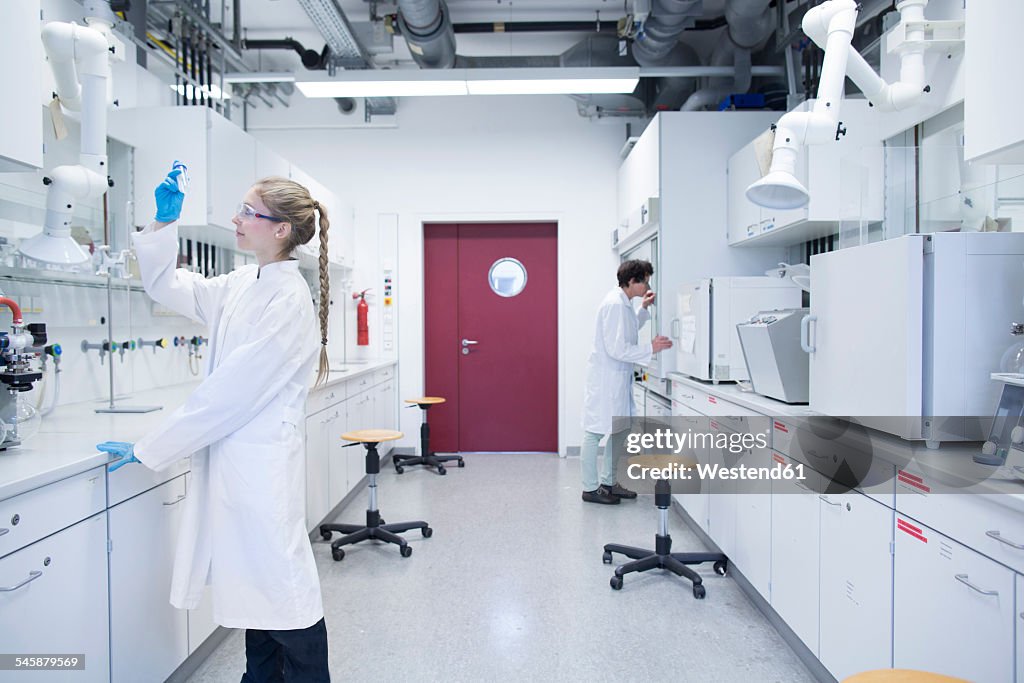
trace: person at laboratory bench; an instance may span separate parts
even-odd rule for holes
[[[306,398],[315,365],[318,385],[329,375],[326,352],[329,296],[327,269],[328,214],[303,185],[276,176],[260,180],[248,190],[233,219],[238,249],[255,253],[258,262],[210,279],[177,267],[179,217],[183,198],[173,170],[157,189],[157,220],[132,236],[145,288],[152,299],[210,328],[208,364],[203,382],[161,426],[136,443],[106,442],[97,448],[123,457],[110,470],[135,461],[157,471],[191,455],[191,481],[176,552],[170,600],[177,609],[196,608],[208,583],[211,587],[215,623],[226,627],[246,629],[246,669],[242,683],[275,680],[312,682],[329,681],[327,639],[319,579],[305,525],[303,426]],[[320,239],[320,287],[319,336],[310,290],[290,252],[314,237],[318,223]]]
[[[636,498],[636,494],[615,481],[617,460],[624,449],[629,427],[629,418],[635,414],[632,389],[633,364],[648,365],[652,355],[672,347],[672,342],[666,336],[656,335],[650,345],[638,343],[638,331],[650,318],[648,307],[654,303],[656,294],[647,285],[654,271],[650,262],[642,260],[627,260],[620,265],[617,272],[618,286],[606,295],[598,310],[593,347],[587,363],[583,417],[584,436],[581,451],[582,500],[602,504],[618,504],[622,498]],[[598,475],[598,444],[606,434],[608,438],[605,446],[602,472]],[[640,313],[634,311],[631,300],[642,296]]]

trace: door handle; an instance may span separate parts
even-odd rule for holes
[[[967,574],[956,574],[954,579],[966,585],[973,590],[983,595],[992,596],[998,596],[998,591],[988,590],[983,589],[969,582]]]
[[[14,591],[31,582],[38,578],[42,575],[42,572],[37,570],[31,570],[28,578],[13,586],[9,587],[0,587],[0,592],[9,592]]]
[[[163,502],[162,505],[165,506],[173,506],[179,503],[186,498],[186,495],[179,495],[175,501],[169,502]]]
[[[832,506],[837,506],[842,507],[841,503],[837,503],[830,500],[825,496],[823,495],[818,495],[819,499],[828,504]]]
[[[464,339],[463,338],[461,343],[463,347],[467,347],[471,345],[477,345],[479,342],[475,340]]]
[[[986,535],[1000,542],[1016,549],[1024,549],[1024,544],[1015,543],[1002,537],[998,530],[991,530],[986,532]]]
[[[806,315],[801,319],[800,330],[801,334],[800,341],[801,347],[806,353],[811,354],[815,353],[816,349],[810,342],[810,323],[817,321],[817,316],[813,315]]]
[[[6,535],[10,530],[7,528],[0,528],[0,536]]]

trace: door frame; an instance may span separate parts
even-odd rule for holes
[[[418,381],[421,393],[425,387],[426,363],[425,338],[426,334],[425,315],[425,266],[424,232],[426,223],[473,223],[477,224],[500,223],[554,223],[556,227],[556,261],[559,266],[557,274],[557,304],[559,312],[556,323],[558,337],[557,360],[557,402],[558,408],[557,441],[558,455],[563,458],[566,454],[565,435],[566,431],[562,422],[566,414],[566,341],[565,319],[562,312],[567,304],[564,296],[568,285],[564,281],[565,269],[561,267],[565,254],[563,241],[560,237],[565,215],[562,211],[545,212],[447,212],[441,213],[427,212],[412,214],[409,221],[416,224],[418,269],[418,313],[420,325],[417,350],[421,365]]]

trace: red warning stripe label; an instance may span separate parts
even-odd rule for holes
[[[772,457],[774,461],[781,464],[785,464],[785,462],[784,458],[780,455],[776,453],[772,453]]]
[[[717,404],[717,401],[716,397],[712,396],[708,396],[707,398],[708,402],[713,404]]]
[[[788,434],[788,428],[783,423],[776,421],[774,421],[774,427],[779,430],[783,432],[787,432]]]
[[[925,543],[929,540],[923,534],[923,530],[900,518],[897,518],[897,528],[904,532]]]
[[[902,482],[908,485],[918,489],[926,493],[930,493],[930,487],[924,484],[922,478],[912,475],[901,470],[898,470],[898,481]]]

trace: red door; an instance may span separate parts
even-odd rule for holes
[[[430,411],[431,449],[440,452],[556,452],[558,443],[557,322],[557,226],[553,223],[520,224],[428,224],[424,226],[425,290],[425,356],[426,394],[446,397],[449,402]]]

